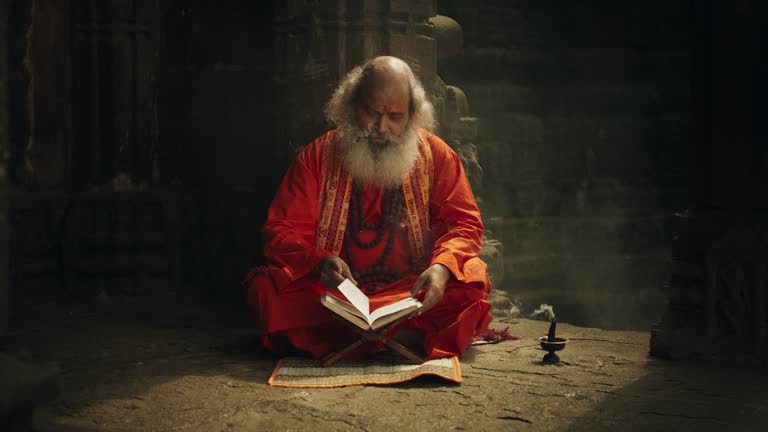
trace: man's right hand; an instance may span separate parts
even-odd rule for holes
[[[319,281],[325,286],[334,290],[345,279],[350,279],[350,281],[356,285],[358,284],[352,275],[349,267],[339,256],[329,255],[322,259],[317,266],[317,268],[319,275]]]

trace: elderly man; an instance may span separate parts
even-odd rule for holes
[[[307,145],[288,170],[269,209],[263,232],[268,266],[255,268],[246,279],[249,306],[259,323],[264,345],[272,351],[299,350],[318,358],[349,343],[358,337],[330,316],[318,300],[323,292],[336,292],[336,286],[347,277],[368,295],[372,309],[412,295],[424,303],[420,314],[392,330],[392,336],[406,345],[421,347],[427,359],[461,355],[470,344],[475,333],[485,329],[491,320],[487,298],[490,288],[485,264],[478,258],[483,230],[479,212],[459,158],[441,139],[428,131],[434,125],[433,110],[424,90],[406,63],[394,57],[378,57],[352,70],[337,88],[326,109],[327,119],[337,127]],[[381,346],[361,346],[356,355],[366,355]]]

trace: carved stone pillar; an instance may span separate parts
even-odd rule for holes
[[[9,138],[11,181],[22,190],[55,190],[67,187],[68,161],[71,138],[71,127],[69,114],[70,64],[70,1],[40,0],[19,0],[9,4],[9,85],[11,114],[13,118]]]
[[[7,169],[9,112],[8,107],[9,102],[7,90],[8,86],[8,48],[7,43],[9,39],[8,22],[9,13],[8,2],[0,2],[0,345],[7,336],[10,307],[9,308],[9,261],[8,253],[9,249],[8,216],[8,173]]]
[[[73,144],[71,154],[72,183],[75,189],[91,186],[103,186],[121,174],[135,185],[154,183],[158,177],[157,77],[156,72],[157,43],[153,38],[156,33],[154,28],[159,12],[159,2],[151,0],[128,1],[124,0],[70,0],[73,6],[72,51],[72,102]]]
[[[157,2],[152,0],[127,1],[123,0],[20,0],[11,3],[10,19],[11,104],[14,120],[10,141],[12,181],[22,189],[63,191],[103,185],[122,172],[136,182],[149,182],[155,177],[157,138],[155,63],[156,51],[151,30],[156,16]]]

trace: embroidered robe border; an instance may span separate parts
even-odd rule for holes
[[[343,169],[333,138],[334,134],[329,134],[323,147],[322,175],[323,181],[320,200],[320,215],[317,227],[315,245],[335,255],[339,255],[343,242],[343,238],[349,212],[349,204],[352,182],[351,176]],[[418,157],[414,167],[403,179],[402,184],[403,195],[408,221],[408,233],[409,243],[416,260],[423,258],[427,252],[426,247],[429,243],[429,194],[434,168],[431,151],[424,135],[420,134],[418,145]]]

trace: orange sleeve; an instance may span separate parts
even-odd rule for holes
[[[309,144],[298,156],[286,173],[269,208],[262,234],[264,242],[264,254],[271,264],[282,268],[290,280],[295,280],[309,273],[329,252],[314,246],[321,181],[321,158],[322,150],[320,144],[324,137]]]
[[[431,145],[434,163],[434,178],[430,201],[431,228],[434,244],[430,264],[438,263],[446,266],[459,281],[465,280],[464,263],[468,260],[477,256],[481,247],[484,228],[477,205],[462,164],[456,153],[443,141],[431,133],[428,138]]]

